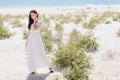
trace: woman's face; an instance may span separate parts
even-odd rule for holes
[[[31,15],[31,17],[34,21],[35,19],[37,16],[38,15],[32,12]]]

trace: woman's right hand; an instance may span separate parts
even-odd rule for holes
[[[26,50],[27,48],[27,40],[25,44]]]
[[[25,45],[25,46],[27,50],[27,46],[28,38],[30,30],[28,30],[28,34]]]

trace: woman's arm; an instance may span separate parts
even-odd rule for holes
[[[38,30],[39,28],[39,31],[42,25],[42,23],[41,22],[37,22],[35,23],[34,24],[34,30]]]
[[[28,38],[30,30],[28,30],[28,33],[26,41],[26,49],[27,47]]]

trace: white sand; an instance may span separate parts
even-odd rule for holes
[[[95,12],[100,12],[98,13],[106,11],[107,9],[107,11],[110,10],[118,12],[120,11],[119,7],[120,9],[120,5],[86,5],[84,6],[68,6],[54,7],[6,7],[0,8],[0,13],[3,14],[15,14],[13,15],[17,14],[15,15],[20,14],[28,14],[30,10],[35,9],[39,12],[37,13],[44,14],[42,13],[49,14],[53,14],[53,13],[57,14],[61,13],[66,14],[67,11],[67,13],[70,12],[77,12],[81,10],[81,11],[92,12],[92,13]]]
[[[98,51],[95,53],[89,53],[92,57],[94,62],[94,66],[95,66],[93,70],[93,74],[90,75],[91,80],[120,80],[120,62],[119,64],[120,58],[119,54],[120,52],[120,38],[117,38],[116,33],[119,28],[120,30],[120,22],[113,22],[110,24],[103,24],[97,25],[95,29],[93,31],[98,40],[98,42],[100,45],[99,51]],[[28,74],[28,70],[27,65],[25,45],[25,40],[23,40],[23,28],[12,28],[12,26],[10,25],[8,25],[8,29],[9,28],[11,32],[15,32],[16,34],[16,35],[11,37],[10,39],[0,40],[0,72],[1,70],[0,76],[1,74],[0,80],[24,80],[27,78]],[[101,5],[102,6],[96,6],[91,5],[91,6],[73,7],[65,7],[67,8],[61,7],[56,7],[47,8],[49,7],[33,8],[39,11],[39,13],[54,14],[64,13],[66,14],[68,12],[74,12],[80,9],[86,10],[86,8],[92,7],[93,9],[88,10],[88,12],[91,11],[91,12],[98,11],[102,8],[102,9],[104,8],[104,10],[112,9],[112,10],[116,11],[120,11],[120,5],[112,5],[111,9],[107,5],[105,9],[104,6]],[[30,8],[0,8],[0,13],[3,14],[28,14],[29,12],[29,10],[33,9],[32,7]],[[88,30],[82,28],[80,24],[79,26],[72,23],[70,23],[64,25],[64,31],[65,33],[64,38],[67,39],[66,34],[68,34],[74,28],[84,33]],[[104,54],[106,54],[108,50],[111,50],[115,52],[114,55],[116,56],[112,59],[107,59]],[[94,10],[95,7],[98,10]],[[23,27],[27,28],[26,25]],[[45,72],[47,72],[46,70]]]

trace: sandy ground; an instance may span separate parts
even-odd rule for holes
[[[25,42],[22,38],[22,28],[15,28],[10,31],[12,32],[18,32],[14,35],[16,36],[11,37],[10,39],[0,40],[0,67],[1,65],[0,69],[1,73],[0,75],[1,75],[0,79],[3,80],[25,80],[28,74],[27,73],[27,69],[25,55],[25,49],[24,44]]]
[[[92,71],[92,73],[90,77],[90,80],[120,80],[120,62],[119,64],[120,56],[120,38],[118,38],[116,34],[117,32],[120,28],[120,22],[113,22],[110,24],[98,24],[92,31],[94,32],[94,36],[97,38],[97,42],[98,42],[100,46],[98,50],[98,51],[92,53],[88,53],[93,59],[94,67]],[[65,34],[69,34],[72,30],[73,29],[75,29],[79,31],[83,34],[87,32],[89,30],[82,28],[82,26],[80,25],[76,26],[72,23],[68,23],[70,24],[65,24],[64,27],[64,32]],[[108,52],[111,51],[111,53]],[[112,57],[112,58],[110,57],[111,55]]]
[[[120,22],[113,22],[110,24],[103,24],[97,25],[93,31],[98,40],[98,42],[100,46],[97,52],[93,53],[89,53],[93,59],[94,65],[94,69],[93,67],[92,73],[90,76],[90,80],[120,80],[120,62],[119,64],[120,58],[120,47],[119,42],[120,44],[120,37],[119,39],[116,35],[116,31],[117,32],[119,28],[120,30]],[[25,41],[23,38],[23,28],[12,28],[12,26],[11,25],[7,25],[11,32],[15,32],[16,34],[9,39],[1,40],[0,41],[0,72],[1,70],[0,76],[1,74],[0,80],[26,80],[27,76],[28,78],[29,71],[28,73],[27,58],[25,46]],[[65,24],[64,27],[65,34],[69,33],[71,30],[75,28],[83,33],[84,33],[88,30],[82,28],[81,25],[75,25],[72,23],[68,23],[70,24]],[[8,12],[6,12],[6,9],[2,8],[4,9],[0,9],[0,14],[1,12],[10,13],[12,14],[10,9],[8,9]],[[111,49],[113,58],[109,58],[109,53],[107,52]],[[25,11],[22,9],[17,13],[22,13]],[[112,8],[116,9],[119,7],[114,7]],[[44,70],[43,72],[46,73],[48,72]],[[63,75],[60,73],[56,73],[56,74],[60,75],[58,74]],[[64,7],[63,9],[60,11],[64,11]],[[24,13],[28,12],[30,11],[27,11]],[[43,11],[43,13],[45,12],[47,11]],[[30,7],[28,10],[31,9]],[[55,11],[54,9],[51,10]],[[49,78],[51,76],[50,74]]]
[[[12,25],[10,25],[6,22],[5,24],[6,26],[10,31],[11,32],[16,34],[8,39],[2,40],[0,40],[0,67],[1,65],[0,69],[1,73],[0,74],[1,75],[0,80],[33,80],[34,77],[34,80],[49,80],[53,79],[53,76],[57,76],[62,80],[65,78],[63,76],[62,73],[56,71],[52,74],[49,74],[49,70],[48,68],[46,69],[47,68],[42,68],[38,70],[36,75],[30,75],[28,69],[27,54],[27,50],[25,46],[25,44],[26,40],[24,39],[23,38],[23,32],[24,28],[23,27],[17,28],[12,28]],[[46,55],[47,57],[49,56],[47,55]]]
[[[99,51],[95,52],[97,53],[91,53],[93,54],[90,53],[92,57],[94,62],[94,66],[92,78],[91,80],[120,80],[120,62],[119,64],[120,56],[120,47],[119,42],[120,44],[120,37],[119,39],[116,35],[116,31],[117,32],[119,28],[120,30],[120,23],[118,22],[114,22],[111,24],[105,24],[107,25],[103,24],[99,25],[94,29],[95,36],[98,37],[98,42],[100,45]],[[110,56],[108,52],[110,49],[112,52],[112,56],[113,58],[108,57]]]
[[[48,7],[49,6],[43,7],[31,7],[33,6],[29,7],[4,7],[0,8],[0,13],[3,14],[15,14],[13,15],[22,14],[28,14],[28,13],[31,9],[35,9],[41,14],[45,13],[46,14],[54,14],[52,13],[57,14],[61,13],[65,14],[69,12],[76,12],[80,10],[82,11],[91,12],[100,12],[98,13],[103,12],[107,10],[110,10],[118,12],[120,11],[119,6],[120,8],[120,5],[85,5],[83,6],[64,6],[58,7],[60,6],[56,7],[58,6],[54,7],[55,6],[51,7],[50,6]]]

